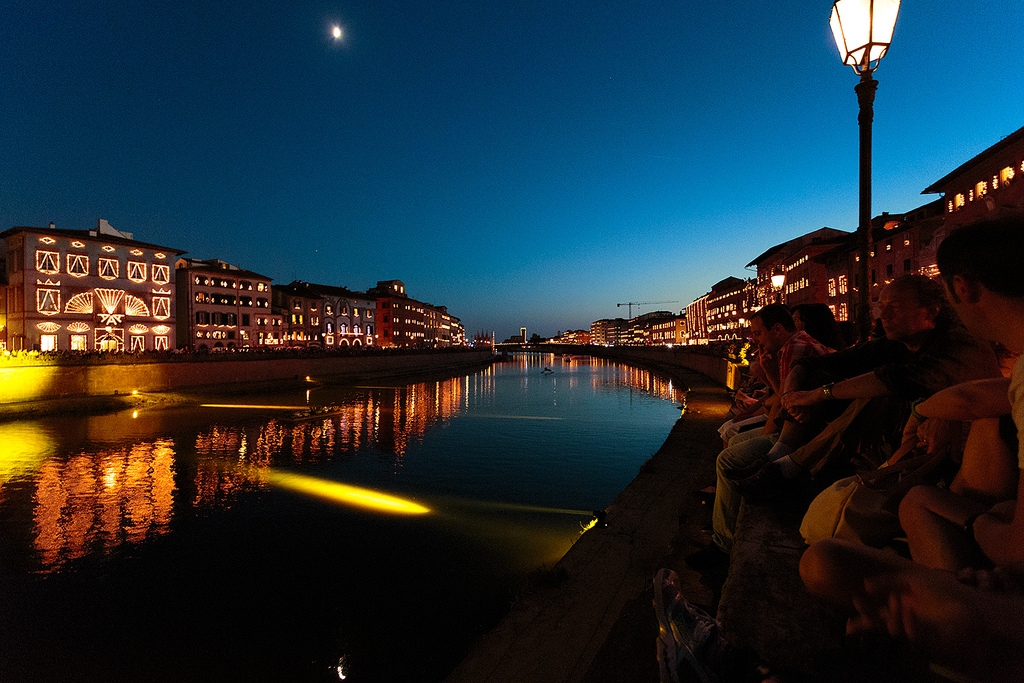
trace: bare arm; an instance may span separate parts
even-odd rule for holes
[[[998,417],[1012,412],[1008,396],[1009,378],[1000,377],[966,382],[941,390],[916,406],[918,413],[924,417],[968,421],[984,418]]]
[[[869,372],[852,378],[835,383],[832,387],[832,396],[837,399],[871,398],[877,396],[889,395],[889,391],[885,384],[873,372]],[[791,391],[786,393],[783,400],[786,407],[810,406],[825,401],[826,397],[822,388],[818,388],[807,391]]]
[[[973,522],[974,536],[985,555],[998,567],[1004,567],[1019,575],[1024,569],[1024,496],[1019,495],[1024,489],[1024,470],[1022,470],[1018,482],[1018,499],[1001,502]]]

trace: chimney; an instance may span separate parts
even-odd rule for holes
[[[55,223],[51,221],[49,225],[50,230],[55,228]]]

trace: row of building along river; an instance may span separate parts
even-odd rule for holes
[[[532,573],[552,565],[567,551],[594,510],[606,507],[661,445],[679,414],[683,388],[649,372],[599,359],[523,354],[468,376],[404,386],[314,387],[308,390],[94,416],[66,416],[0,424],[0,681],[346,680],[351,681],[440,680],[460,660],[472,640],[498,621]],[[310,419],[295,419],[295,407],[330,404],[338,410]]]

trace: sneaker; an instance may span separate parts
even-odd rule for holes
[[[654,605],[659,624],[659,635],[657,647],[661,683],[679,683],[679,672],[680,658],[684,658],[702,683],[717,683],[721,680],[717,671],[722,669],[723,657],[727,643],[721,635],[718,622],[704,611],[688,603],[680,593],[677,575],[672,570],[661,569],[655,577],[654,590]]]

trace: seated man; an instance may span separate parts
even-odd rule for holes
[[[717,460],[718,475],[713,513],[714,544],[726,553],[731,551],[734,530],[741,499],[735,484],[735,472],[758,465],[770,459],[784,455],[800,444],[794,439],[782,439],[775,424],[779,411],[770,414],[765,428],[748,439],[736,442],[747,434],[740,434],[732,444],[720,453]],[[777,392],[787,377],[794,362],[799,359],[829,353],[828,349],[804,332],[798,331],[788,310],[780,304],[770,304],[758,310],[750,319],[752,343],[760,350],[760,361],[771,386]]]
[[[899,519],[907,538],[912,559],[925,566],[953,571],[985,564],[982,550],[968,530],[974,519],[998,502],[1015,498],[1018,484],[1017,433],[1009,416],[1008,377],[964,383],[939,392],[915,406],[915,416],[908,424],[931,453],[953,439],[963,420],[971,420],[959,470],[948,488],[931,485],[919,485],[908,492],[899,506]]]
[[[909,403],[961,382],[999,376],[999,367],[991,345],[971,336],[948,307],[941,285],[924,276],[908,275],[896,279],[882,290],[879,301],[886,338],[874,340],[819,358],[802,360],[793,372],[783,403],[789,413],[798,419],[807,419],[806,408],[839,399],[888,397],[894,400],[883,414],[890,419],[887,427],[874,427],[876,441],[884,434],[892,446],[898,446],[903,426],[909,416]],[[745,494],[767,493],[786,479],[792,479],[802,474],[817,474],[828,462],[828,453],[819,450],[804,449],[792,455],[776,458],[741,486]],[[795,390],[793,384],[822,376],[836,380],[812,390]],[[878,467],[881,461],[868,464]]]
[[[998,594],[990,589],[1007,587],[995,584],[981,588],[961,585],[952,573],[929,568],[883,551],[833,540],[820,542],[811,547],[801,560],[800,574],[811,591],[849,610],[852,615],[848,630],[882,630],[911,641],[930,657],[979,680],[1019,680],[1024,656],[1024,601],[1019,594]],[[1024,222],[1019,218],[1004,218],[962,228],[951,233],[938,247],[938,265],[952,304],[968,328],[982,338],[1003,343],[1012,354],[1024,351],[1024,264],[1019,256],[1024,252]],[[1018,499],[1000,502],[984,513],[964,520],[965,532],[972,535],[989,562],[996,567],[996,578],[1019,578],[1024,569],[1024,496],[1019,495],[1024,477],[1024,444],[1018,444]],[[1008,388],[1009,407],[1018,431],[1024,426],[1024,363],[1016,362]],[[976,573],[972,577],[990,578],[994,574]]]

